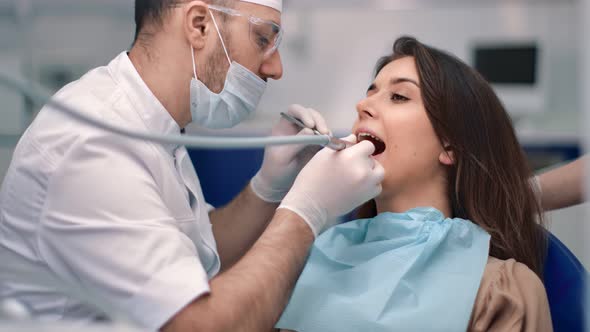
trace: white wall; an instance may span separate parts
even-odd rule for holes
[[[77,78],[92,68],[106,64],[120,52],[129,48],[132,41],[134,30],[132,2],[126,6],[111,4],[112,10],[107,6],[96,12],[87,1],[85,6],[71,8],[66,3],[56,8],[49,6],[40,6],[33,21],[29,28],[31,53],[24,55],[23,33],[14,19],[0,16],[0,72],[28,77],[25,67],[29,70],[34,80],[38,81],[42,79],[42,74],[52,70],[68,69],[73,78]],[[23,111],[24,107],[23,97],[0,86],[0,181],[2,180],[10,162],[13,150],[10,143],[25,129],[28,117]]]
[[[473,8],[468,2],[451,1],[460,4],[447,8],[390,11],[359,8],[300,10],[295,6],[283,15],[286,36],[281,49],[285,68],[285,77],[280,81],[271,83],[257,116],[240,128],[267,128],[290,103],[300,103],[314,107],[323,112],[334,129],[347,131],[354,120],[354,106],[366,91],[376,60],[389,52],[396,37],[405,34],[413,35],[425,42],[452,52],[468,62],[471,54],[470,47],[477,41],[506,41],[537,40],[548,55],[548,81],[546,111],[577,112],[577,92],[572,83],[576,81],[578,64],[577,52],[578,28],[575,3],[570,1],[518,1],[513,2],[500,1],[494,6],[485,5],[490,1],[479,1]],[[103,6],[100,12],[89,6],[67,11],[68,1],[51,0],[61,5],[53,11],[47,3],[31,28],[34,72],[38,74],[50,65],[59,65],[70,68],[77,76],[92,67],[104,64],[120,51],[129,47],[133,34],[132,1],[125,1],[111,7]],[[6,38],[14,38],[13,29],[0,27],[0,46]],[[3,61],[2,57],[11,47],[0,47],[0,67]]]
[[[376,60],[390,51],[395,38],[405,34],[412,35],[429,44],[450,51],[469,63],[471,56],[471,46],[477,41],[538,41],[547,56],[548,68],[546,107],[543,111],[577,112],[577,92],[575,88],[577,73],[577,31],[576,6],[571,3],[556,2],[552,3],[503,5],[488,7],[395,11],[381,11],[360,9],[320,10],[312,12],[296,11],[285,14],[286,37],[282,53],[285,65],[285,76],[282,81],[272,83],[259,113],[254,122],[261,127],[268,126],[267,117],[276,118],[276,114],[290,103],[301,103],[313,106],[327,115],[328,121],[334,128],[348,131],[355,117],[354,106],[364,94],[368,86]]]

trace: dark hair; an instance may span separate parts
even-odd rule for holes
[[[182,3],[187,2],[187,0],[135,0],[135,20],[136,28],[134,42],[137,40],[145,26],[153,23],[161,25],[168,9]],[[203,1],[221,6],[229,7],[234,0],[203,0]]]
[[[423,44],[411,37],[401,37],[395,41],[392,54],[379,60],[376,67],[376,75],[392,61],[405,57],[414,57],[421,85],[422,99],[430,121],[441,144],[450,148],[454,157],[454,165],[448,167],[447,190],[452,209],[453,217],[468,219],[481,227],[491,235],[490,255],[499,259],[513,258],[526,265],[542,278],[542,270],[546,248],[546,238],[542,227],[543,213],[529,179],[533,175],[514,131],[510,117],[487,81],[477,72],[454,56]]]

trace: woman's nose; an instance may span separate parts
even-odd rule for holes
[[[376,117],[376,113],[370,106],[369,97],[368,97],[358,102],[356,107],[358,115],[360,119],[367,118],[374,118]]]

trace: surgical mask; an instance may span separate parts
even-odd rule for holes
[[[212,129],[220,129],[233,127],[240,123],[255,111],[266,88],[267,83],[255,74],[235,61],[231,61],[215,18],[210,11],[217,32],[221,41],[222,46],[230,66],[225,81],[223,90],[218,94],[213,92],[202,82],[197,78],[194,50],[191,45],[191,52],[192,56],[194,77],[191,81],[190,90],[190,105],[193,122],[204,127]]]

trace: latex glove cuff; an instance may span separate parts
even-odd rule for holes
[[[328,211],[317,204],[309,196],[300,194],[291,201],[288,196],[279,207],[278,209],[287,209],[297,214],[306,222],[313,232],[315,239],[328,227]]]
[[[281,202],[288,192],[288,189],[276,189],[272,187],[271,183],[264,178],[259,171],[254,177],[251,181],[250,184],[252,191],[262,200],[269,203],[277,203]]]

